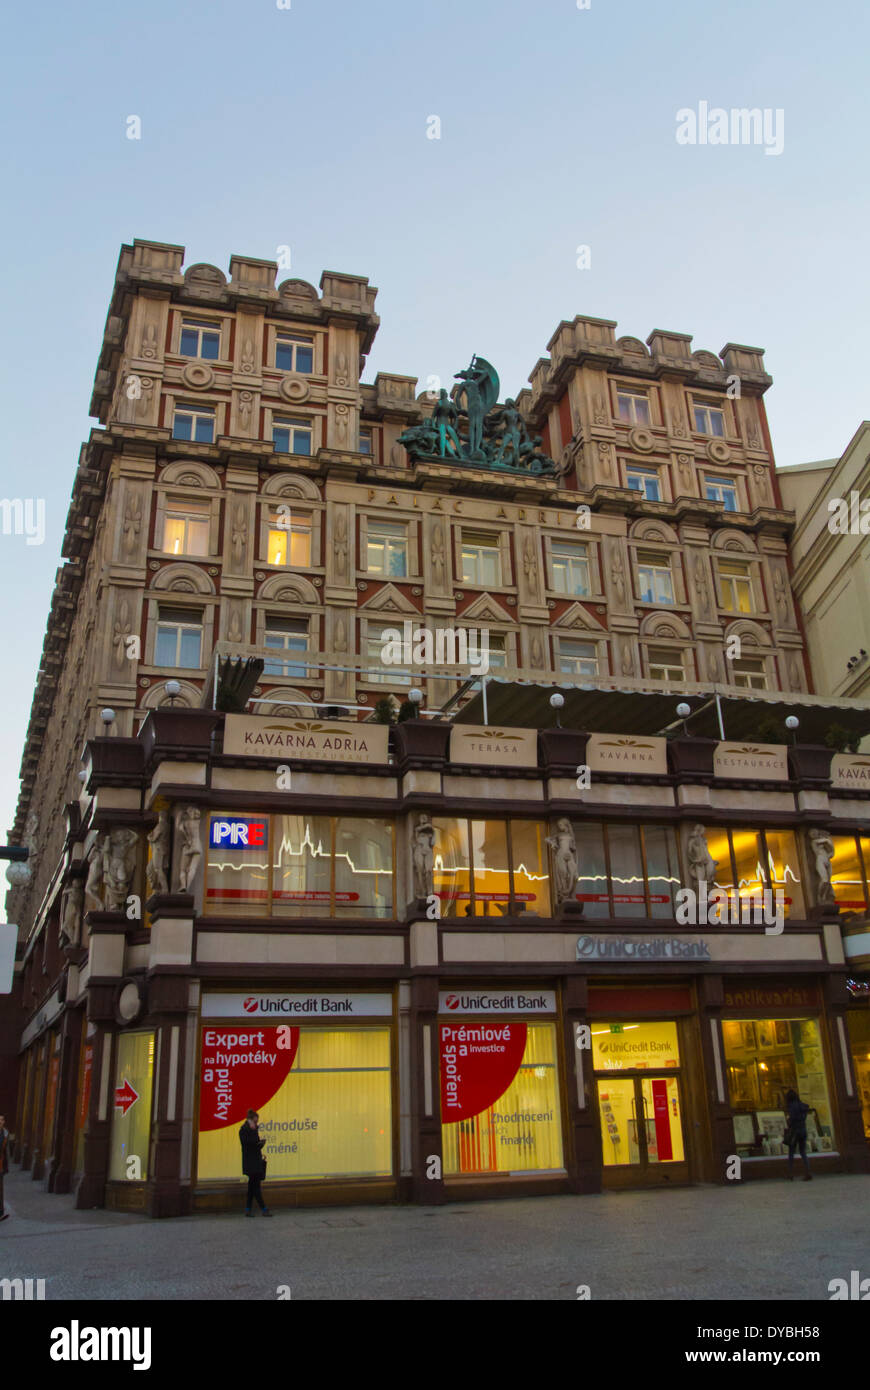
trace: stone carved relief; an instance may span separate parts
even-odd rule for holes
[[[691,458],[689,454],[681,453],[677,455],[677,460],[681,485],[687,494],[691,492],[692,476]]]
[[[538,565],[534,541],[531,536],[527,534],[523,544],[523,567],[529,591],[534,593],[537,589]]]
[[[678,407],[672,407],[670,414],[671,433],[678,438],[687,438],[687,431],[685,421],[681,411]]]
[[[403,446],[396,442],[391,446],[390,455],[390,463],[393,468],[404,468],[406,463],[406,452]]]
[[[113,652],[113,662],[118,671],[123,671],[127,663],[127,640],[131,635],[131,613],[129,601],[126,597],[122,597],[117,606],[112,638]]]
[[[789,620],[788,588],[780,565],[776,565],[773,569],[773,581],[775,608],[781,625],[786,625]]]
[[[253,338],[247,337],[244,342],[242,351],[241,368],[242,373],[248,375],[252,375],[255,368]]]
[[[790,688],[793,691],[801,691],[803,688],[799,665],[796,656],[792,655],[788,657],[787,666]]]
[[[610,575],[615,594],[620,605],[625,604],[626,593],[624,566],[622,556],[617,544],[611,549],[611,558]]]
[[[349,406],[342,404],[335,406],[336,424],[336,433],[338,448],[347,448],[349,426]]]
[[[346,580],[348,573],[348,530],[347,517],[344,510],[340,510],[336,513],[333,537],[336,576],[341,580]]]
[[[705,564],[702,555],[696,554],[693,563],[693,583],[698,601],[698,607],[702,616],[709,619],[712,613],[711,598]]]
[[[597,447],[598,451],[598,466],[601,477],[606,481],[610,481],[612,477],[611,464],[611,456],[610,445],[605,441],[598,441]]]
[[[597,393],[594,399],[594,423],[597,425],[605,425],[609,423],[605,398],[603,394]]]
[[[227,636],[229,641],[237,644],[242,642],[243,634],[241,611],[238,605],[233,604],[230,609],[230,613],[227,632]]]
[[[140,355],[146,359],[153,359],[157,357],[157,328],[154,323],[146,322],[143,329],[140,345]]]
[[[542,641],[539,635],[535,634],[532,639],[531,646],[531,660],[532,666],[536,669],[542,669],[544,665],[544,657]]]
[[[244,562],[246,549],[248,529],[245,503],[237,502],[233,510],[233,521],[231,542],[233,563],[236,569],[241,569]]]
[[[142,498],[136,493],[128,492],[124,514],[121,544],[122,556],[130,560],[136,553],[142,518]]]
[[[631,643],[629,639],[624,639],[622,645],[621,668],[622,674],[627,677],[633,676],[635,671],[634,655]]]
[[[431,557],[433,577],[436,585],[440,588],[443,586],[445,578],[445,553],[443,527],[441,521],[435,521],[432,532],[432,544]]]
[[[349,371],[347,354],[343,351],[340,351],[337,356],[336,365],[336,384],[343,387],[348,385],[348,375]]]
[[[766,465],[758,464],[753,465],[753,473],[756,489],[762,502],[767,504],[771,498],[769,471]]]
[[[122,827],[110,831],[104,841],[103,858],[103,883],[105,911],[123,911],[131,888],[136,865],[136,854],[138,842],[137,831]]]
[[[242,426],[246,433],[249,428],[252,415],[253,403],[253,392],[244,390],[239,393],[239,418]]]

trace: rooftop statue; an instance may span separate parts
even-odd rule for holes
[[[467,368],[455,374],[458,383],[451,396],[443,387],[430,417],[407,429],[399,436],[398,443],[405,447],[412,459],[427,461],[443,460],[501,471],[555,476],[559,471],[553,460],[541,452],[542,437],[530,436],[515,401],[510,398],[498,406],[499,379],[495,369],[484,359],[475,354]]]

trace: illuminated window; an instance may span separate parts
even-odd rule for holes
[[[788,1152],[783,1141],[785,1096],[792,1089],[810,1109],[806,1119],[808,1153],[833,1151],[834,1138],[825,1062],[818,1020],[811,1018],[723,1019],[722,1029],[736,1152],[741,1157],[778,1157]]]
[[[301,335],[279,334],[276,336],[275,365],[279,370],[309,375],[313,370],[313,360],[314,342],[313,338]]]
[[[559,637],[558,644],[559,671],[577,676],[594,677],[598,675],[598,666],[597,649],[594,643],[580,642]]]
[[[721,408],[696,399],[693,403],[693,408],[695,428],[697,432],[716,437],[724,437],[725,431],[724,413]]]
[[[768,903],[768,915],[772,915],[777,905],[777,894],[782,893],[783,918],[806,916],[801,870],[795,834],[789,830],[724,829],[719,827],[708,827],[706,835],[710,855],[717,863],[714,884],[707,886],[710,894],[716,886],[729,894],[728,907],[723,909],[722,920],[745,925],[759,925],[762,919],[762,893],[767,889],[775,895]]]
[[[843,911],[853,911],[863,914],[870,902],[867,886],[868,852],[870,841],[851,835],[831,835],[834,846],[831,877],[836,902]]]
[[[637,555],[638,594],[640,602],[661,605],[670,605],[674,603],[673,579],[669,562],[667,558],[656,553],[639,550]]]
[[[288,652],[307,653],[308,647],[308,619],[283,618],[279,615],[267,615],[264,636],[264,646]],[[284,678],[304,679],[307,674],[307,667],[303,664],[269,659],[264,662],[263,675]]]
[[[273,445],[276,452],[287,453],[309,457],[312,453],[313,427],[310,421],[303,419],[284,419],[274,418],[272,431]]]
[[[184,500],[175,501],[167,500],[163,526],[162,550],[176,555],[205,556],[209,554],[210,504]]]
[[[626,470],[627,485],[630,490],[640,491],[647,500],[662,501],[661,488],[658,470],[629,466]]]
[[[463,529],[461,550],[462,572],[462,582],[488,586],[501,585],[500,545],[498,535],[469,531]]]
[[[199,669],[201,664],[202,620],[202,610],[174,608],[160,604],[158,611],[154,658],[154,665],[163,668],[176,668]]]
[[[573,596],[584,596],[591,593],[588,551],[588,545],[567,541],[559,541],[554,539],[551,544],[550,553],[553,589],[558,592]]]
[[[213,442],[215,430],[215,413],[213,409],[200,406],[177,405],[174,410],[172,432],[172,438],[186,441],[209,444]]]
[[[731,658],[732,684],[741,688],[763,690],[767,689],[767,682],[764,658]]]
[[[271,509],[268,538],[268,564],[292,567],[308,567],[311,562],[312,519],[310,515],[296,512],[286,505],[284,509],[276,508]]]
[[[113,1110],[109,1146],[109,1180],[118,1181],[129,1179],[128,1159],[133,1156],[139,1157],[139,1176],[143,1181],[149,1177],[148,1165],[151,1137],[151,1116],[155,1045],[154,1032],[120,1032],[116,1040],[114,1096],[127,1095],[133,1102],[125,1110],[116,1104]]]
[[[183,319],[180,340],[180,353],[187,356],[216,361],[220,355],[220,343],[221,339],[220,328],[212,322],[193,319]]]
[[[736,483],[731,479],[708,475],[704,479],[705,498],[720,503],[726,511],[736,512],[738,510],[737,491]]]
[[[548,856],[546,842],[548,831],[543,822],[533,821],[475,820],[435,818],[432,823],[436,833],[434,852],[436,893],[440,899],[442,916],[456,918],[524,915],[547,916],[550,912]]]
[[[720,596],[720,606],[728,612],[750,613],[753,609],[749,563],[720,560],[718,565]]]
[[[649,673],[650,678],[659,680],[680,682],[685,679],[682,654],[679,650],[662,647],[650,647],[648,655]]]
[[[408,570],[408,533],[406,523],[388,522],[372,518],[368,520],[367,543],[367,558],[366,565],[368,572],[393,577],[406,577]]]
[[[649,426],[650,422],[649,398],[644,394],[626,391],[617,391],[617,400],[619,417],[623,422],[635,425]]]

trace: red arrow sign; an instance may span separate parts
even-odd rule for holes
[[[140,1098],[138,1093],[134,1090],[128,1079],[124,1078],[123,1084],[115,1089],[115,1108],[121,1108],[125,1116],[136,1101]]]

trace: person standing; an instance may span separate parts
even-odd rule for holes
[[[256,1201],[265,1217],[273,1215],[265,1205],[261,1190],[261,1183],[266,1174],[266,1161],[262,1153],[266,1140],[259,1135],[258,1113],[250,1109],[244,1122],[239,1131],[242,1153],[242,1166],[243,1174],[248,1177],[248,1185],[245,1214],[248,1218],[253,1216],[252,1203]]]
[[[9,1214],[5,1212],[4,1197],[4,1176],[8,1171],[8,1147],[9,1135],[5,1125],[5,1116],[0,1115],[0,1221],[7,1219]]]
[[[785,1109],[788,1122],[786,1136],[788,1151],[788,1179],[793,1181],[793,1169],[795,1149],[799,1148],[805,1171],[804,1182],[812,1179],[806,1150],[807,1142],[806,1116],[809,1112],[810,1107],[802,1101],[794,1090],[790,1089],[785,1096]]]

